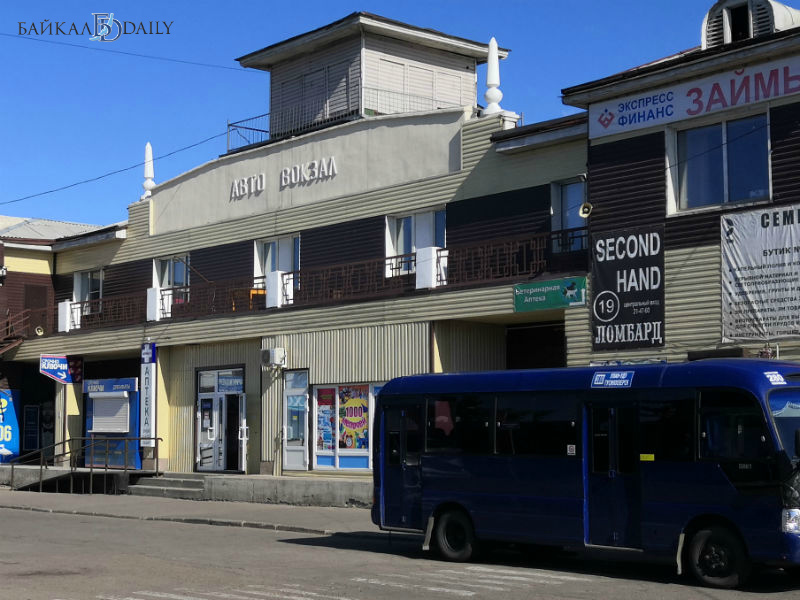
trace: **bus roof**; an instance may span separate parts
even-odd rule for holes
[[[762,395],[774,388],[800,384],[800,363],[760,359],[730,358],[726,359],[709,359],[690,362],[558,368],[552,369],[512,370],[484,372],[416,375],[397,378],[387,383],[380,392],[381,396],[447,393],[492,392],[531,390],[635,389],[658,387],[737,387]]]

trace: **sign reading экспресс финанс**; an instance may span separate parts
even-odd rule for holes
[[[721,216],[722,341],[747,340],[763,341],[800,336],[800,204],[778,206]]]
[[[24,21],[18,22],[18,35],[59,36],[77,36],[90,35],[90,41],[111,42],[115,41],[123,35],[170,35],[170,29],[174,22],[158,21],[135,22],[115,18],[114,13],[92,13],[92,21],[84,22],[52,21],[48,19],[28,22]]]

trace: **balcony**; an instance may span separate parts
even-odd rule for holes
[[[206,318],[218,315],[236,316],[293,307],[317,306],[412,295],[418,290],[446,290],[531,280],[546,273],[586,272],[589,266],[588,235],[586,227],[440,248],[421,248],[415,253],[289,272],[273,272],[264,277],[248,277],[167,288],[150,288],[144,293],[79,302],[64,301],[56,308],[29,311],[5,322],[7,340],[54,333],[62,332],[108,328],[165,320],[176,321]]]
[[[346,90],[340,92],[335,99],[322,96],[307,98],[297,105],[234,122],[229,122],[227,128],[227,151],[231,152],[270,141],[287,138],[363,117],[434,110],[444,108],[453,108],[459,106],[451,101],[375,88],[359,88],[351,83]],[[360,95],[363,91],[364,111],[359,109]]]

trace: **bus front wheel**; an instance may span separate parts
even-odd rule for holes
[[[692,537],[688,550],[689,567],[695,578],[705,585],[721,588],[734,588],[744,583],[750,571],[750,563],[744,546],[737,536],[727,528],[715,526],[699,529]]]
[[[476,541],[472,524],[466,514],[457,510],[450,510],[439,516],[436,522],[435,537],[440,555],[446,560],[456,562],[464,562],[469,560],[474,556],[476,549]]]

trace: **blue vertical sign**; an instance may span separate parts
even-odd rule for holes
[[[141,438],[153,438],[141,440],[141,447],[154,447],[156,434],[156,380],[157,372],[156,343],[144,343],[141,349],[141,366],[140,413],[140,430],[139,434]]]
[[[19,392],[15,390],[0,390],[0,463],[7,462],[11,459],[19,455],[20,446],[18,421],[14,404],[15,399],[19,397]]]

